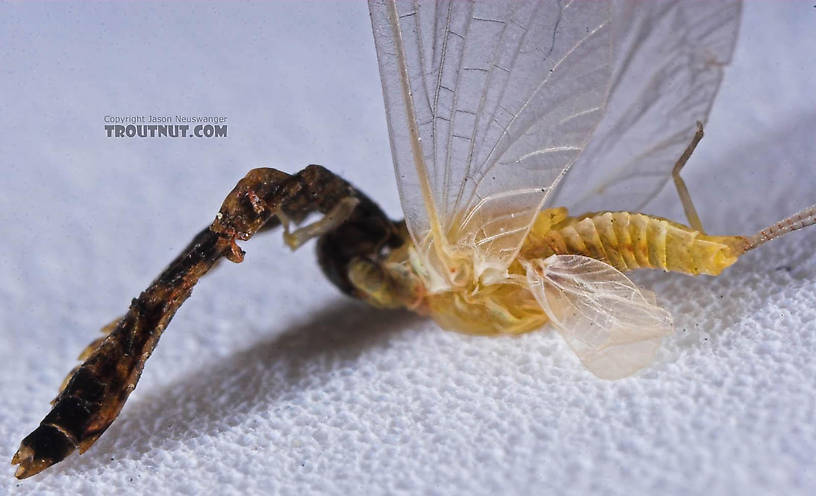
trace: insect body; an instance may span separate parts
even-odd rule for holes
[[[788,232],[816,223],[815,205],[750,237],[706,235],[679,173],[702,135],[701,121],[708,112],[735,40],[739,6],[736,2],[617,2],[612,9],[602,1],[446,2],[371,0],[370,8],[405,222],[392,222],[367,196],[321,166],[310,166],[292,175],[273,169],[252,169],[228,195],[212,224],[203,230],[112,325],[81,354],[84,362],[68,375],[48,415],[22,442],[12,461],[21,479],[37,473],[73,452],[87,450],[118,415],[160,336],[197,281],[223,258],[239,263],[245,254],[237,242],[282,225],[286,243],[293,249],[316,237],[318,260],[327,278],[345,293],[381,307],[403,307],[432,316],[442,327],[473,334],[517,334],[553,324],[588,369],[602,378],[623,378],[650,363],[663,336],[672,331],[672,319],[649,292],[639,288],[623,273],[640,267],[716,276],[748,250]],[[673,178],[691,226],[637,212],[669,179]],[[322,220],[290,230],[312,213],[322,214]]]
[[[565,208],[548,209],[539,214],[516,259],[501,282],[487,285],[474,281],[455,290],[428,294],[419,276],[404,267],[410,266],[411,242],[389,255],[375,271],[367,261],[351,265],[351,276],[362,297],[378,307],[403,307],[430,314],[443,328],[475,334],[515,334],[537,329],[552,319],[590,371],[603,378],[615,379],[627,376],[651,362],[662,336],[672,331],[671,316],[656,305],[648,292],[639,289],[621,272],[644,268],[691,274],[718,275],[737,260],[740,255],[773,237],[816,223],[815,205],[750,238],[742,236],[711,236],[687,226],[654,216],[627,212],[606,212],[569,217]],[[598,332],[587,332],[586,326],[598,326]]]

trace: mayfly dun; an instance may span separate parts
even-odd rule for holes
[[[643,267],[692,274],[718,275],[744,253],[789,232],[816,223],[815,205],[750,236],[707,235],[679,173],[702,137],[703,126],[735,44],[740,11],[739,2],[615,2],[568,0],[517,1],[423,1],[369,0],[394,162],[405,221],[393,222],[368,197],[325,168],[312,164],[294,175],[265,167],[250,171],[227,196],[215,218],[130,305],[125,315],[112,322],[81,354],[82,363],[68,374],[49,412],[12,458],[19,478],[32,476],[74,452],[87,450],[117,417],[165,328],[200,278],[223,258],[239,263],[245,255],[237,243],[282,225],[286,244],[294,250],[316,237],[318,260],[327,278],[343,292],[379,307],[409,309],[431,317],[446,329],[479,334],[518,334],[553,324],[589,371],[606,380],[628,376],[652,362],[663,337],[673,331],[672,317],[649,292],[636,286],[624,273]],[[643,206],[672,178],[689,225],[641,213]],[[314,212],[323,216],[314,223],[303,223]]]

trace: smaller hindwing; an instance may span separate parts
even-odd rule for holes
[[[524,261],[529,286],[536,299],[560,333],[582,362],[593,374],[604,379],[619,379],[632,374],[652,362],[663,337],[673,331],[672,317],[668,311],[656,305],[650,293],[640,289],[622,273],[604,262],[580,255],[554,255],[547,258]]]

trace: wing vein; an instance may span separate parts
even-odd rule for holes
[[[568,51],[553,67],[550,73],[545,78],[525,100],[508,124],[504,127],[500,136],[485,159],[485,164],[489,163],[488,167],[480,174],[481,176],[477,183],[480,184],[485,175],[494,167],[499,157],[491,158],[502,139],[509,134],[510,127],[529,105],[532,100],[546,85],[549,81],[551,76],[565,60],[587,41],[593,37],[609,24],[604,22],[590,32],[572,47]],[[534,121],[529,125],[522,129],[517,133],[516,137],[507,143],[507,147],[511,145],[531,127],[536,122]]]
[[[444,167],[445,173],[443,187],[443,205],[448,206],[448,192],[449,192],[452,169],[450,165],[451,155],[452,149],[451,144],[456,122],[456,116],[460,93],[457,91],[453,91],[453,100],[451,108],[451,123],[448,127],[448,134],[446,142],[446,150]],[[454,87],[459,89],[465,61],[465,47],[473,22],[475,18],[472,14],[472,10],[469,13],[463,35],[464,39],[463,48],[460,57],[458,68],[456,71],[456,79]],[[449,216],[450,212],[446,211],[444,215]],[[443,64],[440,73],[445,69]],[[472,8],[474,4],[470,4]]]

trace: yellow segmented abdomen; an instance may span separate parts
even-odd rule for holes
[[[654,268],[691,274],[703,274],[716,275],[735,262],[746,249],[747,239],[740,236],[710,236],[683,225],[658,217],[638,213],[622,212],[608,212],[587,214],[580,217],[566,217],[566,209],[549,209],[539,215],[548,222],[538,222],[533,226],[521,254],[527,258],[544,258],[553,254],[578,254],[601,260],[622,271],[644,268]]]

